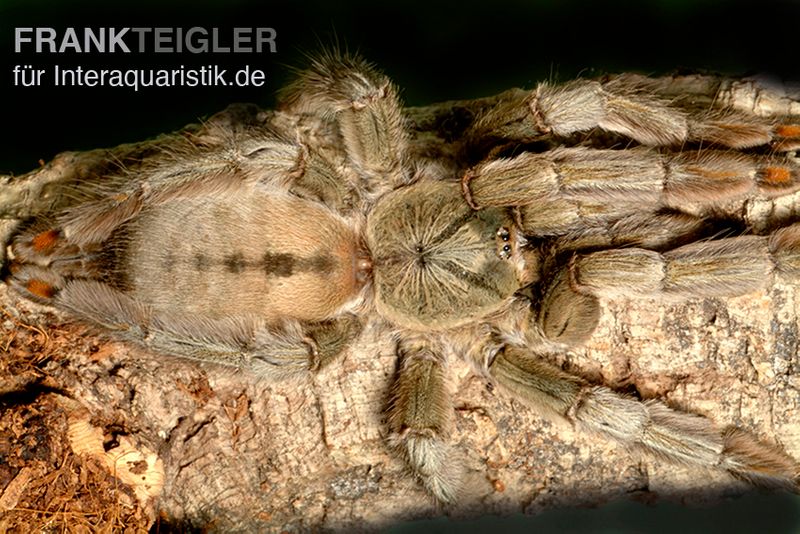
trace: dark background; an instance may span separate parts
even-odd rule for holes
[[[63,150],[89,149],[135,141],[173,130],[224,108],[229,103],[247,101],[271,108],[276,90],[288,80],[288,66],[303,65],[303,54],[337,40],[379,64],[402,88],[404,101],[413,106],[440,100],[485,96],[513,86],[532,87],[538,80],[630,70],[651,74],[673,72],[676,68],[708,70],[732,74],[769,73],[784,80],[800,80],[798,57],[800,2],[729,2],[718,0],[681,0],[589,2],[570,0],[511,0],[447,2],[413,0],[391,5],[363,0],[295,2],[126,0],[106,1],[0,0],[0,49],[3,105],[3,144],[0,150],[0,172],[24,173]],[[14,54],[14,27],[92,28],[96,27],[217,27],[224,33],[234,27],[274,27],[277,31],[277,54],[74,54]],[[52,87],[52,80],[39,88],[13,87],[12,66],[30,64],[50,71],[56,62],[62,67],[128,68],[216,65],[234,70],[246,65],[265,69],[268,83],[262,88],[210,87],[143,88],[138,93],[128,88]]]
[[[787,81],[800,81],[800,1],[731,2],[719,0],[680,0],[593,2],[546,0],[463,1],[458,4],[416,0],[390,5],[367,1],[259,2],[244,0],[175,2],[148,0],[98,1],[0,0],[0,44],[3,134],[0,146],[0,173],[25,173],[64,150],[83,150],[137,141],[179,128],[235,102],[253,102],[268,108],[274,104],[275,92],[290,78],[289,67],[304,64],[304,54],[336,41],[374,61],[401,86],[403,99],[410,105],[489,95],[514,86],[533,87],[537,81],[630,70],[659,75],[681,69],[717,72],[734,75],[769,74]],[[96,27],[218,27],[225,36],[234,27],[271,27],[277,30],[277,54],[118,54],[89,56],[81,54],[14,54],[14,27],[94,28]],[[781,496],[740,500],[717,509],[693,510],[667,506],[655,511],[631,504],[605,508],[595,514],[558,512],[542,517],[503,520],[504,529],[535,529],[539,532],[600,531],[616,532],[717,531],[756,530],[787,532],[798,525],[800,509],[797,498]],[[54,63],[66,68],[164,68],[216,64],[234,71],[246,65],[266,71],[268,83],[262,88],[217,87],[142,88],[138,93],[128,88],[52,87],[52,78],[41,88],[14,87],[12,68],[16,63],[51,70]],[[443,520],[397,528],[404,532],[423,527],[433,533],[488,525],[497,520],[487,519],[480,522],[453,523]]]

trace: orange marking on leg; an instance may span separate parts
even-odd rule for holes
[[[40,233],[33,237],[32,244],[33,249],[39,252],[45,252],[53,248],[60,235],[59,231],[55,229],[51,229]]]
[[[56,291],[55,287],[43,281],[36,279],[32,279],[27,282],[26,288],[29,292],[37,296],[47,299],[51,299],[55,295]]]
[[[792,124],[788,124],[786,125],[781,125],[776,128],[776,132],[778,136],[785,137],[800,137],[800,125]]]
[[[782,185],[792,182],[792,174],[790,169],[783,167],[767,167],[764,171],[763,178],[763,182],[767,184]]]

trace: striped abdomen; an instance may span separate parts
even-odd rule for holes
[[[321,206],[286,194],[246,190],[178,199],[170,204],[147,209],[126,230],[126,244],[123,248],[129,289],[133,296],[162,310],[203,314],[212,317],[252,313],[273,320],[287,317],[305,320],[319,320],[330,316],[355,296],[360,288],[357,241],[353,232],[343,221]]]

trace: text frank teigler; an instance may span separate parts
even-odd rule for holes
[[[266,76],[263,70],[246,65],[229,68],[214,64],[173,66],[169,68],[149,67],[120,67],[110,64],[118,58],[146,54],[149,60],[156,54],[252,54],[275,53],[277,33],[273,28],[232,28],[225,30],[214,28],[68,28],[61,30],[48,27],[15,28],[15,53],[26,55],[26,62],[12,66],[12,82],[14,86],[31,87],[46,85],[58,87],[95,87],[128,88],[137,91],[144,88],[159,87],[209,87],[213,86],[260,87],[265,84]],[[57,64],[44,66],[34,64],[31,56],[57,55],[60,59],[83,54],[96,56],[108,56],[109,67],[92,68],[82,65]]]

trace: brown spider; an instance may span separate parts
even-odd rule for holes
[[[571,375],[541,357],[579,345],[591,335],[600,316],[598,298],[618,295],[675,298],[741,295],[764,286],[775,273],[794,281],[800,274],[800,223],[775,229],[770,234],[715,238],[714,209],[720,202],[786,194],[800,190],[799,166],[792,153],[800,144],[799,106],[764,89],[759,98],[775,101],[766,117],[731,105],[734,87],[715,77],[654,79],[625,74],[602,81],[583,80],[504,93],[459,134],[456,154],[427,154],[414,150],[394,85],[360,58],[324,53],[286,89],[267,126],[232,132],[218,126],[201,140],[177,139],[140,169],[74,188],[75,201],[66,210],[37,217],[12,240],[8,283],[28,298],[54,306],[150,351],[242,368],[270,380],[309,374],[335,360],[370,320],[397,331],[399,370],[387,410],[391,441],[431,493],[443,503],[456,499],[461,474],[448,442],[453,418],[447,372],[449,358],[464,358],[488,381],[534,407],[563,416],[575,424],[672,461],[720,469],[754,483],[798,490],[798,464],[789,455],[737,428],[719,430],[706,418],[674,410],[655,400],[643,402]]]

